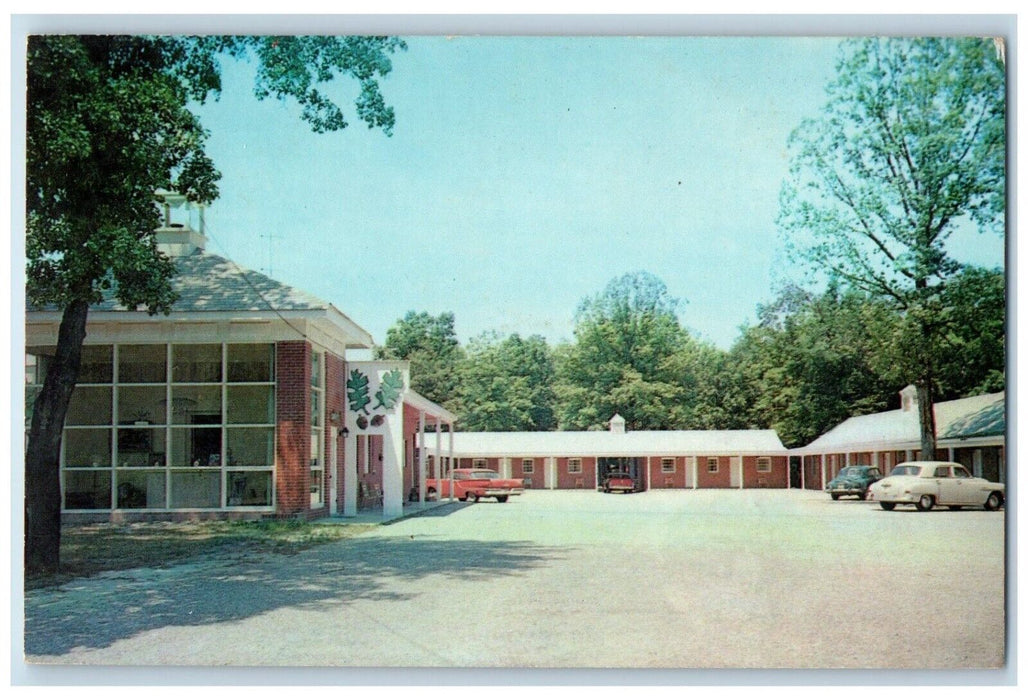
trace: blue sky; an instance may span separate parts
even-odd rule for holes
[[[312,134],[292,104],[252,97],[252,66],[225,61],[223,97],[199,110],[211,134],[208,151],[223,174],[220,198],[207,213],[210,249],[329,300],[383,343],[387,329],[409,310],[454,313],[461,342],[486,331],[543,335],[551,344],[571,339],[575,306],[624,273],[645,270],[659,276],[682,302],[680,320],[695,335],[727,349],[782,283],[801,275],[787,264],[775,225],[778,191],[788,166],[786,139],[802,118],[818,114],[834,65],[838,42],[825,38],[407,37],[409,49],[394,56],[394,70],[380,85],[398,117],[393,137],[366,128],[349,107],[356,87],[344,81],[330,88],[351,118],[351,127],[333,134]],[[974,234],[953,243],[968,250],[960,259],[981,264],[1002,265],[1003,240]]]

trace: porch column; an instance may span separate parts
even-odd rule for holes
[[[386,420],[387,428],[383,436],[383,471],[382,478],[383,500],[383,517],[388,518],[402,517],[404,496],[403,489],[403,472],[402,457],[404,452],[402,422],[402,416],[398,421],[395,415],[390,415]]]
[[[434,476],[437,480],[442,479],[443,474],[442,467],[442,458],[441,435],[442,425],[437,418],[435,426],[436,438],[436,446],[435,457],[433,461],[434,470],[433,468]]]
[[[454,499],[454,481],[453,477],[454,467],[453,427],[451,422],[449,425],[449,461],[448,459],[450,485],[449,494],[449,500],[451,503]]]
[[[823,490],[825,489],[827,482],[826,476],[827,460],[827,454],[821,454],[821,480],[820,489]]]
[[[805,468],[806,456],[801,454],[800,458],[801,462],[800,479],[800,489],[805,491]]]
[[[698,488],[698,456],[692,456],[690,459],[692,460],[691,464],[693,480],[692,482],[694,490]]]
[[[427,463],[426,455],[427,449],[425,437],[425,429],[426,423],[425,410],[419,411],[419,438],[418,443],[419,447],[418,454],[418,484],[419,504],[424,505],[426,493],[426,476],[425,472]]]
[[[344,493],[343,516],[352,516],[357,515],[357,495],[358,487],[356,435],[350,434],[343,437],[344,453]]]
[[[739,462],[739,489],[744,489],[744,475],[745,471],[744,458],[743,454],[738,456]]]

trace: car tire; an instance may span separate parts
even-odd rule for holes
[[[931,511],[935,504],[935,498],[928,494],[923,494],[918,500],[916,504],[917,510],[924,512]]]
[[[858,494],[858,499],[862,501],[867,500],[868,494],[868,492],[869,491],[865,490]]]
[[[831,495],[832,500],[836,501],[839,500],[841,494],[833,493]]]
[[[433,488],[429,488],[426,492],[426,501],[433,501],[437,500],[437,491]]]
[[[478,502],[479,498],[477,494],[472,493],[468,493],[467,498],[468,502],[473,503],[474,503]]]
[[[984,509],[991,511],[998,510],[1003,504],[1003,496],[998,492],[991,492],[989,495],[984,505]]]
[[[504,503],[508,501],[508,496],[504,495],[502,496],[497,496],[496,499],[498,503]]]
[[[880,502],[880,505],[883,510],[890,511],[894,509],[896,504],[892,502]]]

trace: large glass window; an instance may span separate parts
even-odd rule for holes
[[[311,429],[310,472],[310,502],[312,507],[322,506],[324,502],[324,496],[322,483],[324,475],[324,462],[322,457],[323,433],[321,426],[323,405],[322,400],[321,369],[321,354],[313,351],[311,367],[310,409]]]
[[[83,347],[83,370],[70,402],[62,449],[62,480],[65,509],[176,509],[274,506],[275,422],[274,343],[259,344],[141,344]],[[319,504],[324,498],[320,491],[324,473],[320,425],[323,391],[319,381],[312,403],[312,423],[318,437],[312,445],[311,464]],[[28,348],[26,396],[34,395],[53,348]],[[320,355],[312,371],[320,376]]]

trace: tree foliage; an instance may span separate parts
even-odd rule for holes
[[[433,316],[426,312],[409,311],[387,331],[385,345],[376,349],[376,356],[381,359],[409,360],[412,388],[426,398],[443,406],[452,406],[457,394],[459,364],[463,357],[463,351],[455,333],[455,318],[453,312],[446,312]]]
[[[462,430],[481,431],[533,431],[552,430],[556,428],[555,406],[556,396],[554,388],[555,372],[552,353],[544,338],[534,335],[527,338],[514,334],[502,339],[494,333],[488,333],[471,340],[461,369],[458,407]]]
[[[984,232],[1002,232],[1005,191],[1005,69],[992,41],[981,39],[931,38],[873,38],[846,43],[837,67],[837,77],[828,88],[828,101],[820,118],[805,120],[791,137],[792,167],[782,191],[779,222],[799,257],[813,268],[892,304],[904,321],[889,338],[895,345],[886,351],[894,358],[905,357],[905,377],[917,386],[922,422],[922,455],[934,454],[935,438],[931,408],[938,386],[938,363],[944,324],[940,320],[946,283],[962,269],[946,245],[952,236],[974,228]]]
[[[210,202],[216,198],[219,174],[205,152],[206,131],[188,107],[191,101],[201,102],[220,90],[220,56],[255,56],[258,62],[257,97],[295,98],[314,131],[330,131],[347,126],[341,109],[325,96],[319,85],[338,76],[357,79],[362,90],[354,106],[368,126],[391,130],[395,117],[378,90],[377,81],[391,70],[389,55],[404,46],[399,40],[383,37],[229,37],[48,35],[29,37],[27,52],[26,148],[26,203],[27,301],[32,305],[52,305],[63,313],[57,348],[33,407],[26,452],[26,572],[51,572],[59,567],[60,519],[59,453],[64,417],[78,374],[89,306],[109,295],[130,308],[144,308],[152,314],[171,311],[175,298],[170,284],[174,264],[157,250],[153,235],[159,219],[154,200],[156,190],[174,190],[193,201]]]

